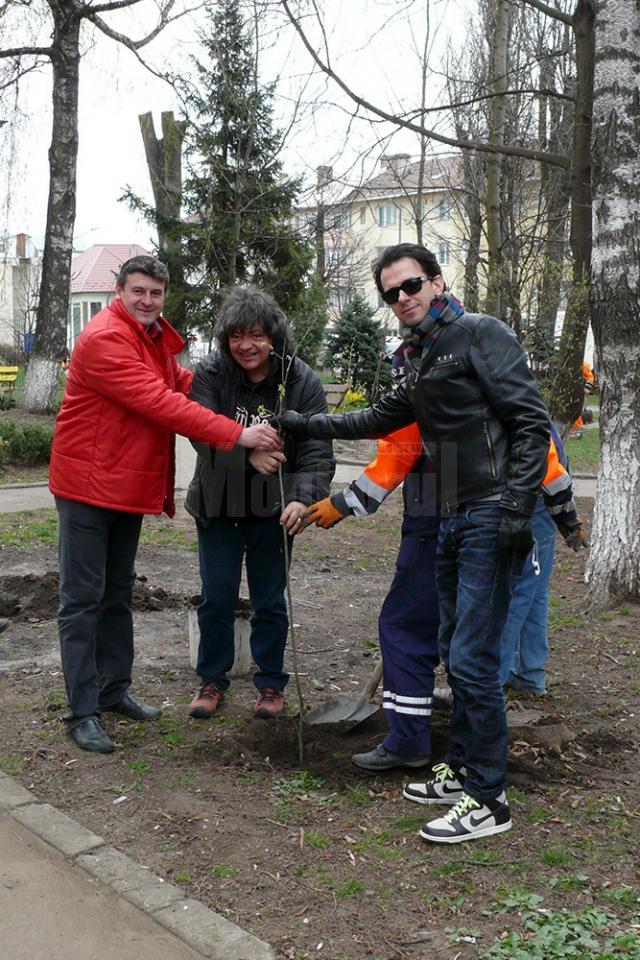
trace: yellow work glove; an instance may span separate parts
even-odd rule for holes
[[[335,506],[329,497],[315,503],[308,507],[303,516],[302,525],[302,530],[311,524],[327,529],[332,527],[344,519],[345,515],[340,512]]]

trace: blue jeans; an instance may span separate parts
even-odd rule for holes
[[[516,689],[545,692],[545,671],[548,654],[548,587],[553,565],[556,525],[540,496],[532,518],[532,531],[536,546],[525,562],[521,579],[512,593],[507,620],[502,635],[501,681]],[[535,560],[539,565],[539,574],[536,576]]]
[[[435,670],[438,664],[438,637],[439,615],[435,581],[436,535],[407,534],[402,536],[395,575],[379,615],[379,638],[384,667],[383,681],[384,691],[383,705],[389,730],[383,745],[389,750],[404,756],[424,756],[431,753],[431,712]]]
[[[453,699],[447,762],[456,772],[465,767],[465,791],[480,802],[497,797],[506,786],[507,733],[506,712],[500,675],[500,641],[509,603],[508,571],[497,550],[497,530],[503,513],[498,502],[465,505],[456,515],[442,518],[438,537],[437,578],[441,622],[439,637],[440,657],[446,667]]]
[[[130,685],[134,653],[131,602],[135,574],[134,565],[143,516],[104,508],[56,497],[56,505],[59,516],[59,542],[60,602],[58,618],[61,655],[70,713],[65,719],[71,728],[81,719],[98,715],[101,709],[113,706],[125,696]]]
[[[222,690],[229,686],[227,675],[233,664],[235,652],[234,639],[235,608],[240,588],[243,558],[246,553],[247,579],[252,610],[250,642],[253,659],[258,668],[253,679],[258,690],[267,687],[284,689],[289,677],[282,667],[288,630],[288,620],[285,596],[285,574],[283,529],[277,517],[264,518],[213,518],[206,525],[197,520],[200,566],[203,599],[198,609],[200,636],[197,671],[201,679],[213,681]]]

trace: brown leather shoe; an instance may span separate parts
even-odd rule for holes
[[[213,716],[224,699],[224,693],[211,681],[204,681],[199,692],[191,702],[189,712],[191,717],[198,718],[209,718]]]
[[[282,691],[274,688],[267,687],[258,691],[257,699],[253,706],[253,711],[256,717],[267,719],[282,713],[284,705],[284,696]]]

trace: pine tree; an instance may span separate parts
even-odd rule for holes
[[[369,305],[361,294],[357,294],[345,306],[333,330],[327,338],[327,363],[338,375],[343,383],[348,383],[352,388],[364,390],[369,401],[373,401],[381,385],[386,385],[390,378],[389,367],[381,361],[384,349],[384,331],[376,318],[374,309]]]
[[[273,126],[273,87],[258,84],[252,40],[243,23],[238,0],[225,0],[210,9],[210,29],[201,38],[205,56],[195,64],[200,84],[187,95],[187,110],[192,122],[184,196],[185,221],[182,228],[182,247],[188,274],[193,279],[188,310],[192,324],[204,330],[211,327],[223,288],[239,282],[252,282],[270,291],[287,313],[294,310],[310,270],[312,251],[290,227],[293,204],[300,186],[299,181],[285,177],[280,159],[281,135]]]

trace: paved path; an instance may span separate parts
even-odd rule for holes
[[[46,485],[24,485],[26,486],[0,487],[0,513],[6,513],[45,508],[54,506],[54,500]],[[333,482],[338,487],[343,487],[362,473],[364,464],[338,463]],[[184,494],[193,475],[193,468],[179,458],[177,462],[176,479],[176,493]],[[577,497],[594,498],[596,490],[596,481],[594,477],[574,477],[574,492]]]
[[[182,890],[156,876],[53,807],[42,802],[6,775],[0,772],[0,896],[1,956],[17,960],[210,960],[276,960],[272,947],[198,902],[187,898]]]

